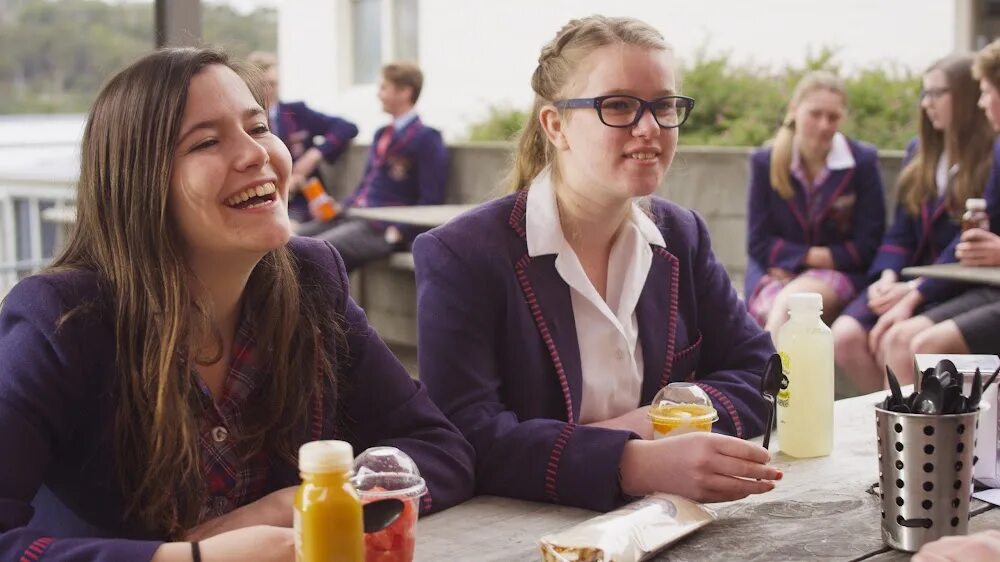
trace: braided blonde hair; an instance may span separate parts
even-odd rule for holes
[[[670,51],[671,47],[656,29],[642,21],[631,18],[594,15],[585,18],[571,20],[557,33],[556,37],[543,47],[531,80],[531,85],[535,95],[533,104],[519,135],[510,171],[504,181],[507,191],[514,192],[525,189],[539,172],[554,159],[554,152],[539,122],[539,114],[543,106],[559,98],[582,60],[598,48],[616,44],[632,45],[652,49]]]

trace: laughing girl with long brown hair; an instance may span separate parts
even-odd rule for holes
[[[194,539],[206,560],[293,560],[291,488],[297,481],[295,450],[308,440],[336,438],[349,440],[357,451],[376,444],[397,446],[414,458],[429,486],[421,511],[439,510],[467,498],[472,492],[472,450],[385,346],[348,293],[343,261],[329,244],[290,237],[287,204],[290,155],[269,129],[253,76],[218,52],[200,49],[173,49],[153,53],[113,77],[95,101],[83,138],[76,230],[66,250],[46,272],[21,281],[6,298],[0,316],[0,559],[145,560],[192,560]],[[62,522],[75,518],[99,538],[63,538],[80,535]],[[43,485],[50,500],[33,518],[32,499]]]

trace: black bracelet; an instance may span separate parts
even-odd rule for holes
[[[201,562],[201,556],[199,543],[196,541],[191,543],[191,549],[193,562]]]

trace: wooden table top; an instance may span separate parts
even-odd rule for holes
[[[849,560],[877,555],[873,560],[908,560],[910,554],[892,551],[883,545],[880,532],[880,501],[866,490],[878,480],[874,404],[884,397],[884,392],[838,401],[835,406],[835,446],[831,456],[809,459],[797,459],[775,452],[778,446],[772,445],[772,464],[784,470],[784,478],[772,492],[733,502],[710,505],[719,513],[719,519],[659,554],[654,560],[689,561],[757,561],[822,559]],[[537,542],[542,535],[562,530],[597,514],[581,509],[488,496],[481,496],[448,510],[419,520],[417,535],[416,561],[425,562],[444,560],[473,560],[488,562],[541,560]],[[971,530],[1000,526],[1000,510],[993,510],[989,505],[974,499]]]

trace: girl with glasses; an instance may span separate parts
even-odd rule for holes
[[[949,354],[995,354],[1000,347],[1000,340],[997,335],[1000,324],[1000,288],[966,283],[949,283],[938,281],[930,286],[934,295],[957,295],[939,304],[926,306],[912,318],[897,321],[884,335],[885,360],[897,373],[912,371],[913,353]],[[957,261],[967,267],[1000,267],[1000,185],[1000,143],[994,143],[992,151],[992,166],[983,193],[990,219],[990,229],[973,228],[963,231],[938,261]],[[1000,130],[1000,97],[995,86],[1000,83],[1000,41],[995,41],[976,54],[972,70],[975,78],[979,80],[979,107],[995,132]],[[927,287],[922,287],[920,293],[927,294]]]
[[[298,473],[295,453],[305,441],[336,438],[350,441],[356,452],[375,445],[394,445],[413,457],[430,488],[421,510],[441,510],[472,495],[473,450],[386,347],[349,295],[343,261],[328,243],[291,237],[287,206],[292,165],[288,149],[270,130],[255,76],[217,51],[171,48],[148,55],[113,77],[96,99],[83,136],[77,226],[68,247],[48,271],[21,281],[7,296],[0,311],[0,559],[181,561],[204,560],[293,561],[292,504]]]
[[[994,134],[982,112],[976,107],[980,89],[971,72],[972,58],[967,55],[955,55],[936,61],[924,74],[920,110],[919,138],[909,143],[897,184],[897,199],[894,222],[884,237],[868,273],[869,286],[845,309],[844,313],[832,326],[837,364],[861,392],[880,390],[886,385],[884,366],[888,360],[887,350],[895,348],[905,349],[908,356],[892,365],[901,382],[912,382],[912,357],[898,330],[892,336],[886,335],[894,325],[910,318],[930,303],[942,301],[955,294],[960,285],[946,281],[926,279],[904,281],[898,273],[905,267],[955,260],[954,249],[966,198],[982,196],[991,167],[991,152]]]
[[[414,247],[418,297],[418,345],[421,376],[434,399],[477,450],[477,484],[479,492],[607,510],[632,497],[662,490],[705,501],[733,500],[772,489],[781,472],[767,465],[768,451],[740,439],[761,434],[768,409],[758,390],[764,363],[773,350],[769,337],[752,321],[714,256],[705,224],[697,214],[655,196],[676,153],[679,130],[694,102],[680,95],[676,61],[660,32],[636,19],[594,16],[569,22],[542,50],[531,81],[536,99],[521,135],[507,184],[512,192],[416,239]],[[694,433],[653,441],[647,405],[665,384],[687,380],[704,388],[719,414],[714,433]]]
[[[841,80],[829,72],[814,71],[802,78],[795,89],[784,121],[771,146],[757,151],[751,156],[748,213],[748,264],[745,284],[748,306],[753,316],[773,335],[787,319],[787,299],[792,293],[811,292],[822,294],[824,314],[832,320],[864,284],[865,275],[884,231],[885,219],[883,191],[875,148],[845,137],[839,130],[846,103],[846,91]]]

